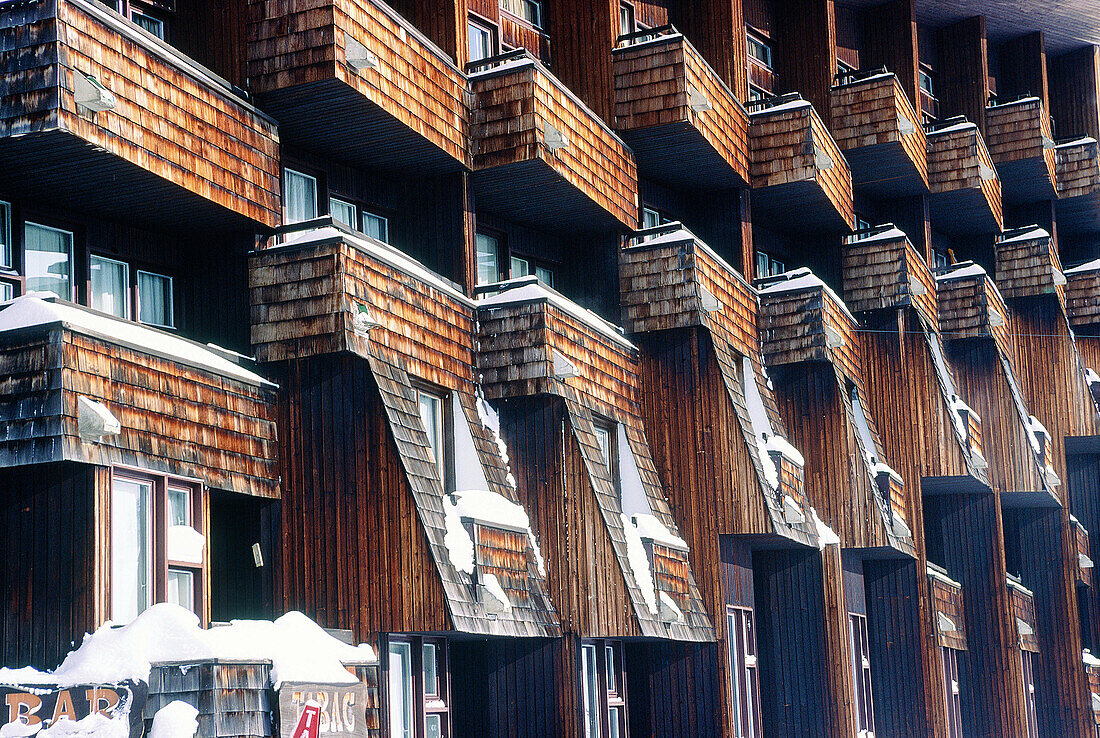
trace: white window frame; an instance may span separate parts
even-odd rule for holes
[[[137,299],[138,303],[134,316],[136,321],[143,324],[161,328],[175,329],[175,316],[174,280],[172,276],[139,268],[136,272]],[[169,323],[159,323],[141,320],[141,275],[150,276],[166,280],[168,287],[167,316]]]
[[[283,177],[284,223],[288,225],[299,222],[305,222],[317,217],[319,210],[319,198],[320,194],[318,177],[284,166]],[[313,214],[312,218],[304,218],[296,220],[291,220],[290,207],[290,202],[287,194],[291,188],[287,185],[292,177],[299,177],[312,183],[313,191]]]
[[[89,256],[89,272],[95,260],[123,267],[124,278],[122,299],[123,303],[122,314],[108,313],[123,319],[130,319],[133,314],[132,309],[130,273],[130,265],[124,261],[108,257],[93,252]],[[92,285],[92,277],[89,273],[89,291],[88,300],[89,306],[102,312],[108,312],[99,307],[92,304],[97,294]]]
[[[74,301],[75,295],[75,280],[74,276],[75,264],[75,232],[32,221],[24,221],[24,261],[23,265],[25,284],[25,288],[30,292],[30,286],[26,284],[32,278],[29,272],[27,253],[28,255],[26,232],[27,228],[36,228],[66,235],[68,239],[68,250],[67,255],[68,267],[68,295],[60,295],[62,299]]]

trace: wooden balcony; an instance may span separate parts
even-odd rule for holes
[[[1039,98],[1029,97],[1014,102],[990,106],[986,110],[986,139],[991,157],[998,171],[1005,201],[1012,202],[1031,202],[1054,199],[1057,195],[1055,166],[1056,158],[1049,117]]]
[[[631,147],[644,174],[672,187],[680,189],[713,189],[748,186],[749,178],[748,115],[730,90],[682,34],[669,27],[663,35],[614,49],[612,54],[615,83],[614,127]]]
[[[751,171],[754,209],[781,219],[784,228],[799,231],[849,231],[854,225],[852,178],[846,160],[810,103],[795,97],[791,99],[781,98],[769,107],[750,110]],[[797,212],[798,218],[788,217]]]
[[[862,79],[846,81],[832,89],[830,99],[833,136],[851,168],[853,185],[877,196],[888,197],[910,196],[927,193],[929,188],[926,138],[918,116],[894,74],[882,73]]]
[[[1066,285],[1065,287],[1066,309],[1070,325],[1075,329],[1100,326],[1100,260],[1094,260],[1082,265],[1065,270]]]
[[[933,228],[952,234],[974,234],[999,232],[1003,227],[1001,187],[993,162],[976,125],[963,121],[953,123],[927,132],[929,178],[931,193],[929,204]]]
[[[1057,145],[1055,149],[1058,198],[1055,204],[1059,232],[1066,235],[1100,232],[1100,154],[1096,140],[1091,138],[1083,138]]]
[[[99,3],[88,0],[37,0],[0,6],[0,37],[4,37],[0,83],[5,99],[0,109],[0,188],[44,204],[57,204],[133,223],[176,228],[240,229],[275,226],[279,220],[279,143],[274,122],[244,101],[227,83]]]
[[[967,650],[966,621],[962,585],[949,577],[947,572],[929,563],[927,569],[938,643],[941,646],[962,650]]]
[[[861,374],[859,349],[858,322],[836,293],[807,269],[800,269],[778,278],[760,281],[760,323],[762,351],[769,366],[822,361],[833,362],[848,378],[858,378]]]
[[[1061,270],[1061,265],[1054,242],[1047,231],[1036,226],[1030,226],[1005,232],[996,242],[995,249],[997,284],[1001,294],[1008,299],[1034,297],[1047,295],[1055,297],[1064,305],[1067,279]]]
[[[522,49],[470,65],[470,86],[474,100],[470,119],[473,144],[473,185],[479,209],[534,227],[573,234],[634,229],[638,217],[637,170],[631,150],[584,104],[528,52]]]
[[[879,310],[912,307],[934,326],[937,319],[936,292],[935,280],[923,259],[902,231],[892,225],[884,225],[849,237],[844,253],[843,280],[844,297],[849,308],[856,313]]]
[[[1089,532],[1076,518],[1070,518],[1076,546],[1077,558],[1077,579],[1080,583],[1091,586],[1093,581],[1092,572],[1093,574],[1094,563],[1090,555]]]
[[[278,121],[284,140],[358,166],[419,175],[462,170],[469,166],[469,136],[465,76],[452,60],[388,5],[372,0],[318,0],[301,6],[281,0],[247,0],[250,20],[247,67],[252,92]]]
[[[121,465],[200,480],[211,488],[264,497],[278,497],[280,490],[276,453],[274,385],[216,350],[160,330],[111,317],[71,303],[32,296],[20,297],[0,311],[0,370],[6,379],[0,388],[0,467],[67,461],[102,466]]]
[[[620,407],[626,398],[635,398],[638,349],[623,336],[618,328],[530,277],[500,283],[498,292],[478,299],[480,334],[479,370],[482,374],[486,396],[491,399],[558,393],[557,384],[567,379],[570,386],[607,407]]]
[[[1020,650],[1039,653],[1039,642],[1035,633],[1036,621],[1036,611],[1033,593],[1016,577],[1008,574],[1007,583],[1012,613],[1015,619]]]
[[[983,268],[971,262],[964,262],[937,274],[937,296],[940,331],[952,339],[993,338],[1006,354],[1011,354],[1011,343],[1008,332],[1008,308],[996,286]]]

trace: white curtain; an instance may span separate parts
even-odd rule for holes
[[[117,622],[129,622],[149,606],[151,599],[151,573],[149,511],[151,486],[147,483],[115,478],[112,483],[111,498],[111,619]]]
[[[115,315],[121,318],[129,318],[129,269],[128,264],[114,260],[92,255],[90,259],[91,305],[94,309]]]
[[[284,179],[284,197],[286,222],[290,224],[313,219],[317,217],[317,182],[316,178],[291,170],[286,169]]]
[[[171,277],[143,271],[138,271],[138,280],[139,320],[143,323],[166,327],[174,327],[173,286]]]
[[[67,300],[72,298],[72,233],[28,222],[25,227],[26,288],[28,292],[39,291],[52,292]]]

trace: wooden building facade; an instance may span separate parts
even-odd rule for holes
[[[0,576],[0,657],[5,665],[55,666],[82,633],[165,600],[190,608],[206,623],[296,610],[379,648],[381,733],[391,738],[696,736],[1096,736],[1100,719],[1100,607],[1092,563],[1100,558],[1100,63],[1097,20],[1071,5],[1029,10],[970,0],[949,11],[931,0],[226,0],[8,0],[0,5],[0,543],[19,563]]]

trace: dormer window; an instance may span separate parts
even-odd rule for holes
[[[446,435],[447,426],[446,405],[443,395],[439,392],[417,387],[417,400],[421,422],[427,435],[431,454],[444,490],[450,489],[452,482],[452,473],[448,439]]]

